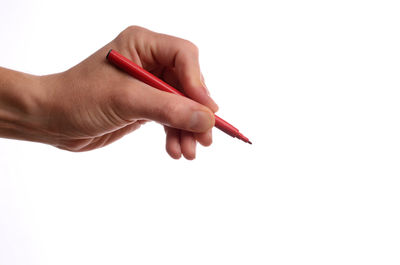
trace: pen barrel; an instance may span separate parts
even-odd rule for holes
[[[185,96],[184,94],[158,78],[153,75],[138,65],[114,50],[110,50],[106,57],[110,63],[134,77],[139,80],[153,87],[163,91],[178,95]]]

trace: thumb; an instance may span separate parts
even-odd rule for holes
[[[204,132],[213,127],[215,122],[215,118],[213,112],[208,108],[188,98],[182,96],[176,95],[158,90],[141,82],[141,86],[130,91],[135,91],[133,95],[134,99],[129,101],[134,104],[131,109],[133,117],[131,118],[147,119],[155,121],[167,126],[193,132]]]

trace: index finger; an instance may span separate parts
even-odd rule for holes
[[[218,111],[218,106],[210,96],[207,88],[202,80],[202,75],[200,69],[198,48],[192,43],[186,40],[163,34],[157,34],[155,41],[152,42],[151,49],[151,54],[158,63],[164,66],[173,68],[185,94],[190,98],[208,107],[214,112]]]

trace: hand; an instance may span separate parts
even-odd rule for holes
[[[186,159],[195,159],[197,141],[206,147],[212,143],[212,128],[214,124],[214,113],[219,108],[209,95],[200,70],[198,59],[198,50],[191,42],[170,36],[156,33],[140,27],[130,27],[120,33],[118,37],[76,66],[62,73],[39,77],[38,102],[39,108],[32,108],[34,119],[30,123],[30,140],[44,142],[69,151],[86,151],[104,146],[137,129],[147,121],[155,121],[165,126],[166,138],[166,150],[171,157],[178,159],[183,154]],[[148,86],[116,68],[107,62],[105,57],[111,47],[147,70],[188,95],[191,99],[163,92]]]

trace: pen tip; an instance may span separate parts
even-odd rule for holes
[[[252,143],[249,139],[239,132],[237,132],[239,133],[235,136],[244,142],[247,143],[252,144]]]

